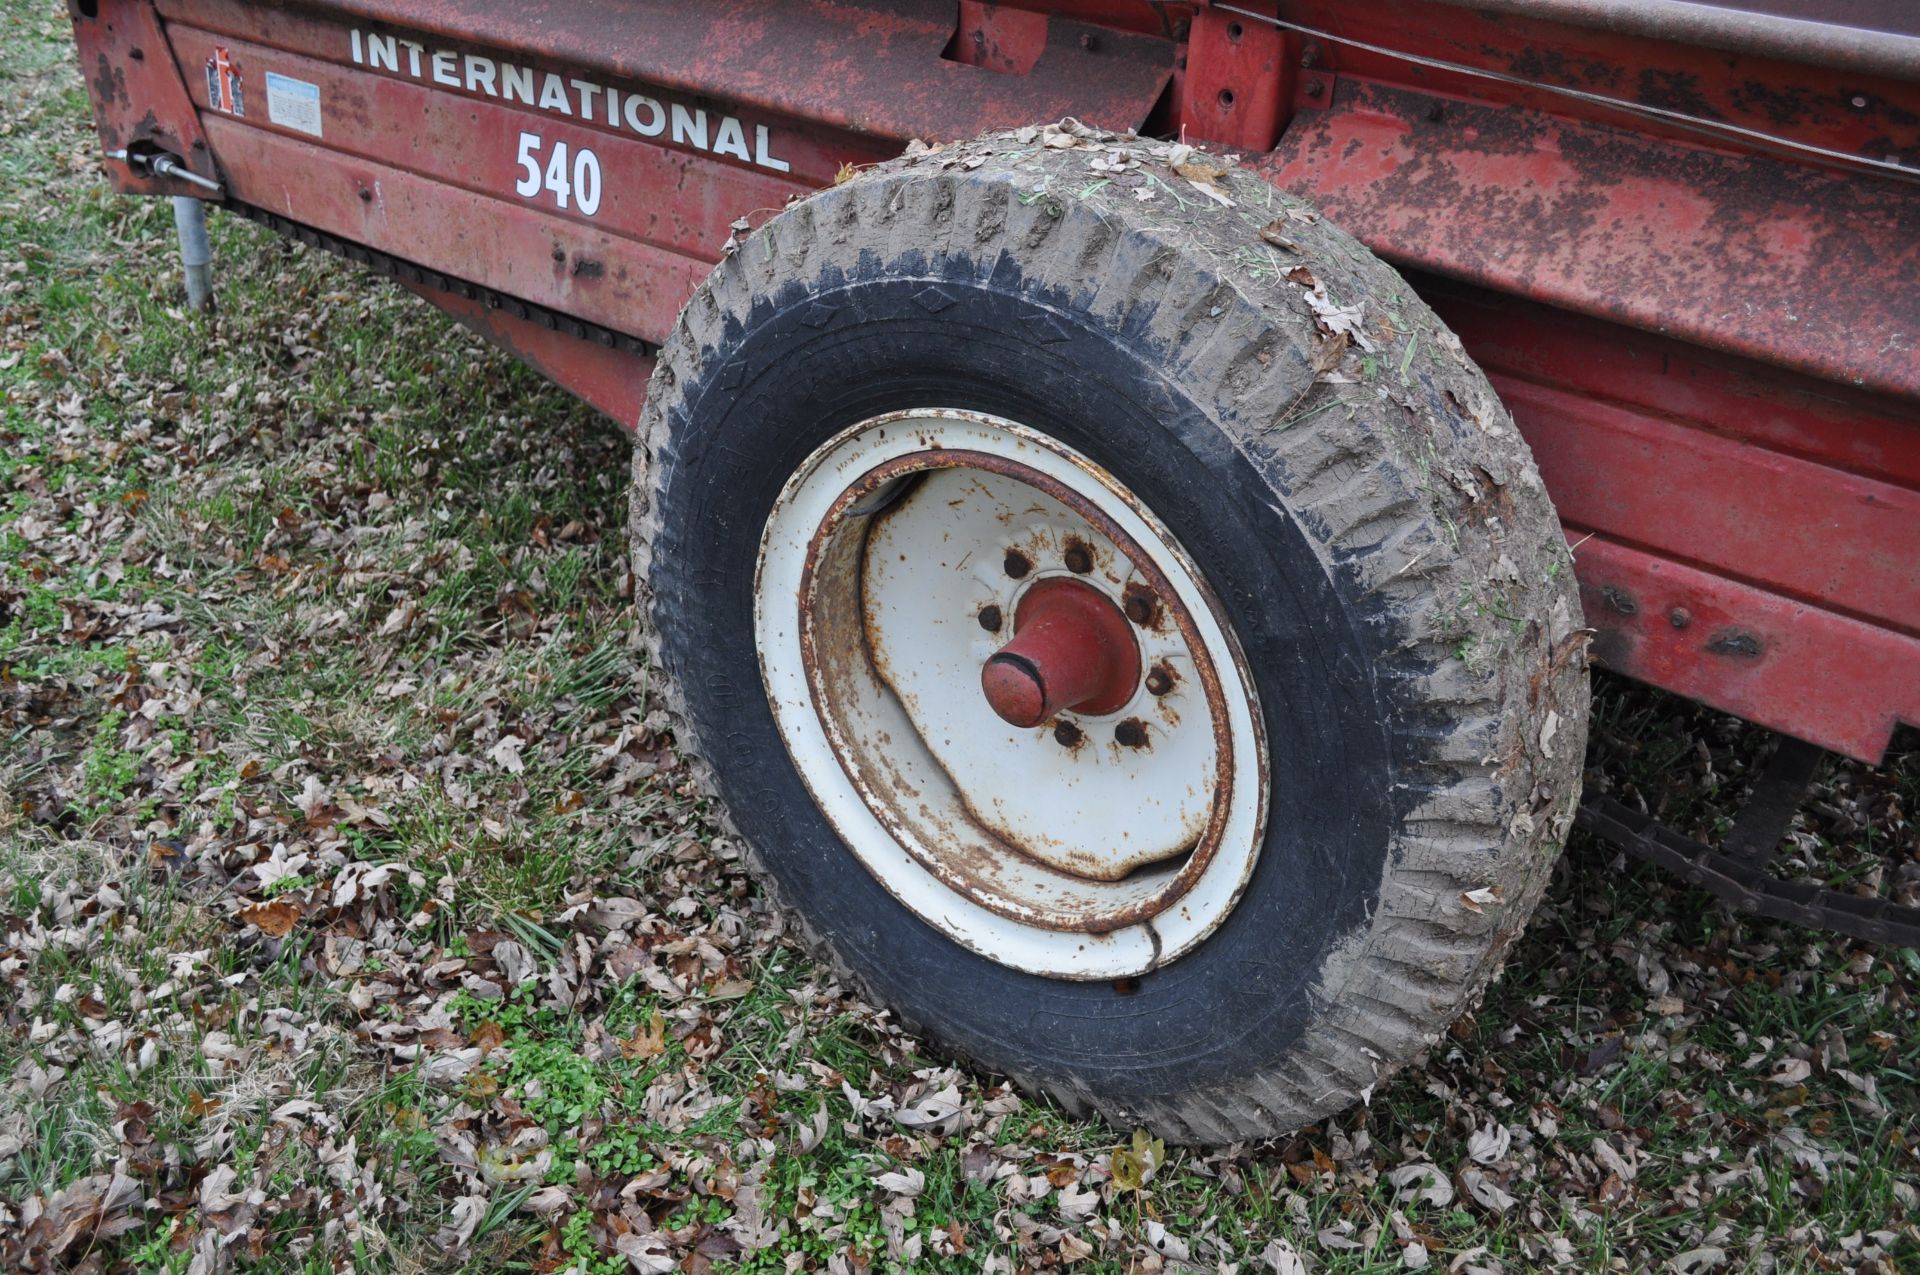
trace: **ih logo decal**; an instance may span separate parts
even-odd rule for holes
[[[232,115],[244,117],[245,109],[240,69],[231,60],[228,50],[223,46],[216,46],[214,53],[205,64],[209,104],[213,108]]]

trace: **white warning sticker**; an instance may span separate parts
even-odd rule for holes
[[[271,123],[318,137],[322,136],[322,125],[319,87],[315,84],[268,71],[265,80],[268,119]]]

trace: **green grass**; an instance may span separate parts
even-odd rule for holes
[[[1577,837],[1546,902],[1483,1006],[1364,1107],[1272,1145],[1164,1152],[939,1061],[791,948],[693,787],[647,694],[623,583],[628,446],[618,430],[404,293],[216,214],[217,318],[182,310],[167,207],[107,192],[59,7],[0,3],[0,636],[0,1267],[39,1259],[20,1217],[118,1167],[145,1203],[118,1234],[61,1250],[51,1267],[181,1273],[216,1249],[241,1271],[624,1271],[657,1259],[690,1269],[883,1269],[1268,1270],[1288,1243],[1321,1271],[1400,1271],[1408,1243],[1430,1247],[1432,1267],[1655,1269],[1692,1250],[1721,1249],[1726,1269],[1894,1269],[1915,1264],[1920,957],[1731,917],[1706,898]],[[1758,730],[1620,683],[1600,684],[1589,777],[1697,835],[1723,834],[1765,745]],[[1920,761],[1909,737],[1885,769],[1835,764],[1798,829],[1800,866],[1840,883],[1913,858]],[[963,1109],[950,1133],[903,1126],[890,1112],[951,1085]],[[1443,1205],[1401,1196],[1393,1172],[1426,1163],[1450,1186]]]

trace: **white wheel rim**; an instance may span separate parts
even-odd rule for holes
[[[1125,979],[1149,972],[1187,953],[1227,918],[1252,872],[1266,824],[1267,778],[1264,737],[1252,679],[1230,628],[1199,571],[1158,519],[1098,465],[1054,440],[1006,419],[945,408],[876,416],[844,431],[807,457],[780,493],[763,534],[755,587],[756,635],[765,687],[789,754],[818,806],[849,850],[900,903],[962,946],[1013,969],[1071,979]],[[1069,710],[1028,728],[998,718],[980,688],[981,667],[1010,637],[1021,602],[1039,582],[1068,577],[1126,607],[1140,655],[1138,683],[1120,708],[1092,716]]]

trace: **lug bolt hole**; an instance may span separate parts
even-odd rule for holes
[[[1068,547],[1064,556],[1065,564],[1071,572],[1078,574],[1088,574],[1093,568],[1093,558],[1090,549],[1083,544],[1073,543]]]
[[[1146,676],[1144,683],[1149,693],[1157,697],[1167,695],[1173,688],[1175,680],[1170,669],[1162,664],[1151,669]]]
[[[1083,736],[1081,731],[1076,725],[1069,721],[1062,720],[1057,722],[1052,733],[1055,741],[1063,747],[1072,748],[1076,747],[1082,742]]]
[[[1228,41],[1236,43],[1242,39],[1244,34],[1244,27],[1239,21],[1230,21],[1225,28]]]
[[[1154,623],[1158,611],[1157,600],[1151,591],[1142,586],[1135,585],[1128,588],[1123,599],[1123,610],[1128,620],[1137,625],[1147,627]]]
[[[1031,569],[1032,563],[1025,553],[1017,549],[1008,551],[1003,561],[1003,569],[1008,576],[1015,579],[1020,579],[1027,575]]]
[[[1130,718],[1116,725],[1114,736],[1117,743],[1130,748],[1141,748],[1147,745],[1147,733],[1145,725],[1137,719]]]
[[[980,627],[989,632],[999,632],[1003,621],[1002,613],[999,607],[995,605],[988,605],[979,611],[977,617]]]
[[[1217,100],[1223,109],[1229,109],[1233,106],[1235,99],[1235,95],[1232,89],[1220,89]]]

